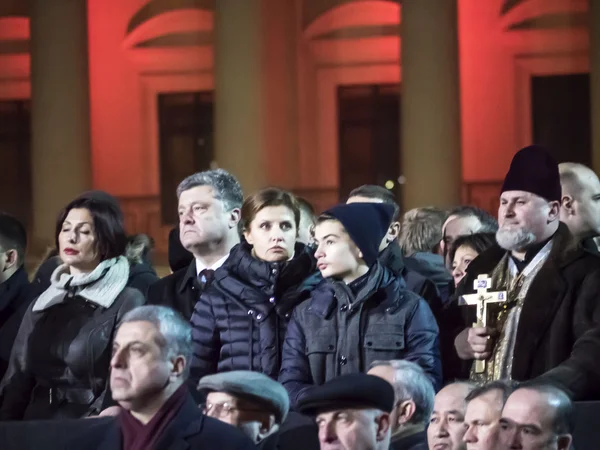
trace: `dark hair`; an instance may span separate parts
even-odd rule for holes
[[[478,387],[471,391],[467,396],[465,400],[468,402],[474,399],[484,395],[492,391],[497,390],[501,391],[502,397],[502,404],[504,405],[510,395],[517,387],[518,383],[512,381],[504,380],[500,380],[496,381],[493,381]]]
[[[384,203],[394,205],[394,213],[392,218],[392,222],[399,220],[400,210],[399,205],[393,192],[382,186],[374,185],[363,185],[351,191],[348,197],[349,198],[358,196],[367,198],[380,200]]]
[[[476,233],[474,234],[460,236],[453,242],[449,252],[449,258],[452,263],[457,249],[463,246],[469,247],[480,254],[492,246],[496,243],[495,233]]]
[[[6,213],[0,212],[0,248],[5,251],[12,250],[16,250],[18,266],[21,266],[24,262],[27,245],[27,233],[22,223],[14,217]]]
[[[486,211],[477,207],[469,205],[462,205],[453,209],[448,213],[448,217],[455,216],[460,218],[472,216],[476,217],[482,226],[478,230],[479,233],[495,233],[498,229],[498,223],[496,219]]]
[[[55,242],[56,248],[59,248],[58,238],[65,220],[69,212],[73,209],[85,209],[89,211],[92,217],[97,241],[97,245],[96,249],[101,261],[117,257],[123,255],[125,251],[127,243],[127,238],[124,225],[124,218],[117,199],[103,191],[89,191],[79,196],[72,201],[60,212],[56,223],[55,236]]]
[[[574,411],[573,404],[569,396],[562,390],[555,386],[543,383],[534,380],[527,382],[521,383],[515,391],[522,389],[534,391],[540,394],[545,395],[549,398],[549,403],[552,402],[555,409],[555,414],[553,419],[552,428],[553,432],[559,435],[572,433],[574,426]]]
[[[277,188],[265,188],[249,196],[243,203],[241,211],[241,229],[247,231],[250,225],[254,219],[257,213],[266,207],[283,206],[287,207],[293,212],[296,228],[299,228],[300,216],[300,207],[294,195],[284,190]]]

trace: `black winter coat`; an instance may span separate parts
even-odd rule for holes
[[[76,296],[42,311],[32,312],[32,306],[27,310],[15,341],[8,369],[0,387],[0,420],[78,418],[88,414],[93,406],[100,410],[104,392],[107,388],[113,336],[117,325],[123,315],[132,309],[145,303],[143,295],[137,289],[125,288],[109,308],[104,308]]]
[[[557,385],[564,390],[575,400],[600,400],[600,257],[583,249],[573,237],[565,225],[561,223],[553,239],[553,246],[549,256],[532,282],[526,295],[519,321],[513,358],[512,378],[518,381],[537,380]],[[468,267],[467,274],[457,288],[457,295],[464,295],[473,292],[473,283],[479,274],[490,274],[506,252],[497,245],[479,255]],[[458,306],[454,302],[453,307],[462,311],[465,320],[460,328],[468,327],[474,320],[474,307]]]
[[[251,246],[244,242],[231,249],[230,256],[223,266],[217,270],[213,281],[200,297],[192,316],[194,357],[191,370],[193,381],[211,373],[236,370],[247,370],[258,371],[276,379],[279,372],[283,342],[288,322],[293,310],[308,294],[300,290],[301,283],[314,271],[313,260],[303,250],[303,246],[297,246],[296,255],[291,261],[283,263],[270,263],[256,259],[251,254]]]
[[[279,380],[289,392],[292,405],[296,404],[305,391],[312,385],[319,385],[337,376],[367,371],[371,363],[377,360],[405,359],[420,364],[437,390],[440,386],[442,377],[438,337],[438,327],[430,309],[423,299],[405,288],[402,280],[377,263],[367,274],[349,285],[341,281],[323,280],[311,294],[310,299],[296,308],[289,325],[283,350],[283,360]]]
[[[11,352],[19,327],[27,309],[33,299],[31,286],[28,280],[28,275],[22,266],[7,280],[0,285],[0,380],[3,376],[7,369]]]
[[[392,243],[380,252],[379,259],[381,264],[397,276],[404,279],[406,289],[413,292],[425,300],[435,315],[442,309],[442,298],[434,282],[415,270],[409,267],[400,247],[396,243]]]
[[[246,435],[234,427],[203,414],[192,399],[188,397],[183,405],[166,428],[153,449],[147,450],[209,450],[213,449],[226,450],[251,450],[257,448]],[[124,448],[121,428],[118,419],[112,418],[93,419],[93,425],[87,425],[80,434],[67,443],[63,450],[85,449],[90,450],[120,450]]]
[[[166,306],[178,311],[185,319],[190,320],[194,311],[194,307],[199,298],[203,288],[198,281],[196,262],[194,258],[188,266],[177,271],[159,280],[150,287],[147,298],[148,304]]]

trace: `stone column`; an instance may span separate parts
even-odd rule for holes
[[[87,20],[87,1],[77,0],[31,0],[31,66],[32,136],[31,150],[33,206],[33,247],[47,245],[53,242],[56,216],[60,209],[81,192],[89,189],[91,182],[90,151],[90,129]]]
[[[460,139],[460,113],[457,5],[456,0],[405,0],[402,4],[401,35],[401,60],[402,84],[401,117],[402,143],[401,172],[405,178],[403,189],[403,206],[405,210],[420,206],[433,205],[441,207],[456,206],[461,200],[462,169]]]
[[[215,61],[215,158],[218,166],[229,171],[238,178],[246,195],[251,193],[267,184],[264,160],[264,118],[263,67],[262,0],[217,0],[215,4],[215,43],[214,47]]]
[[[265,61],[265,151],[267,176],[269,184],[291,189],[297,187],[299,183],[299,118],[298,95],[298,57],[297,38],[301,30],[295,2],[291,0],[263,0],[263,26],[266,56]]]
[[[590,18],[590,90],[591,114],[592,141],[592,168],[598,174],[600,174],[600,5],[597,1],[589,0]]]

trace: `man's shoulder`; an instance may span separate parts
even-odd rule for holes
[[[189,267],[186,267],[170,274],[158,280],[151,285],[149,289],[149,297],[169,290],[179,289],[179,287],[186,275]]]

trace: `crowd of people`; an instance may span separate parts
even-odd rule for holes
[[[501,189],[497,219],[479,208],[462,204],[449,211],[426,205],[403,213],[391,191],[375,185],[358,186],[345,201],[317,215],[307,201],[279,188],[266,188],[245,196],[235,176],[219,168],[194,174],[182,181],[177,190],[179,225],[169,234],[169,276],[159,279],[152,266],[151,237],[127,235],[118,201],[103,191],[86,192],[71,201],[57,216],[54,248],[30,277],[24,267],[28,239],[24,225],[6,213],[0,215],[0,448],[28,449],[33,435],[6,440],[2,425],[36,421],[36,427],[70,427],[66,437],[54,443],[63,449],[246,449],[447,450],[570,449],[573,443],[573,401],[600,399],[600,261],[595,237],[600,236],[600,180],[591,169],[576,163],[557,164],[543,147],[530,146],[516,153]]]

